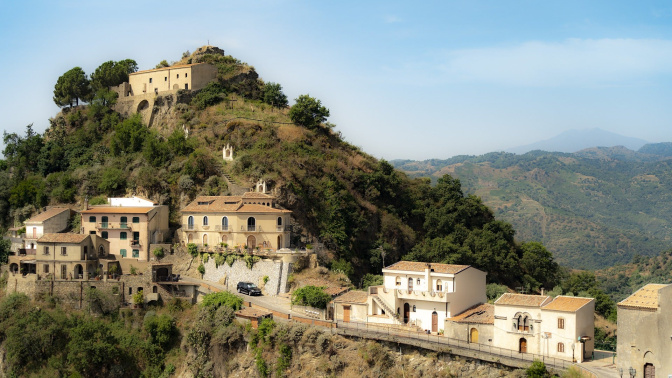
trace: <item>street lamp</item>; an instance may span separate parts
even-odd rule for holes
[[[636,369],[635,369],[632,367],[630,367],[629,370],[630,376],[634,378],[636,375]]]
[[[623,374],[623,368],[619,368],[619,374],[621,378],[622,378]]]

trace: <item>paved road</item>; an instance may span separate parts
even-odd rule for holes
[[[579,365],[594,373],[599,378],[620,378],[616,365],[612,363],[612,358],[606,358],[598,360],[585,362],[578,364]]]

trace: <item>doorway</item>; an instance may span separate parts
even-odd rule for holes
[[[527,353],[527,342],[525,338],[520,338],[519,343],[519,352],[522,353]]]
[[[405,324],[409,322],[410,314],[410,305],[407,303],[405,303],[404,306],[404,315],[403,313],[404,318],[404,322]]]
[[[432,314],[432,325],[431,332],[434,333],[438,333],[438,314],[435,310]]]
[[[247,238],[248,252],[252,252],[252,251],[256,246],[256,238],[253,236],[251,235]]]
[[[478,331],[476,328],[472,328],[470,332],[470,342],[473,343],[478,343],[479,335]]]
[[[648,363],[644,365],[644,378],[655,378],[655,367],[653,364],[649,363]]]
[[[347,323],[348,322],[350,322],[350,316],[351,306],[347,305],[349,306],[343,306],[343,321]]]

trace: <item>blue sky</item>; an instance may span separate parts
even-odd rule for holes
[[[599,128],[653,142],[672,141],[672,3],[665,1],[427,1],[423,2],[363,1],[192,1],[2,1],[3,21],[0,25],[0,67],[4,77],[0,100],[0,129],[19,133],[31,122],[41,133],[58,110],[52,100],[54,84],[59,76],[76,65],[90,73],[105,60],[136,59],[141,69],[153,68],[161,59],[178,60],[183,52],[209,43],[254,66],[264,80],[281,83],[290,100],[305,92],[319,99],[331,110],[330,120],[348,141],[377,157],[418,159],[445,158],[460,154],[477,154],[501,150],[546,139],[570,129]]]

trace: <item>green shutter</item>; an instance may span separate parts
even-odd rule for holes
[[[132,219],[132,223],[138,223],[140,222],[139,217],[133,217]]]
[[[122,257],[126,257],[127,253],[126,249],[122,249],[121,248],[120,253]]]
[[[134,258],[138,258],[139,256],[139,250],[137,249],[133,249],[132,253],[133,253],[132,257]]]
[[[127,240],[127,233],[125,232],[121,232],[120,235],[120,240]]]

